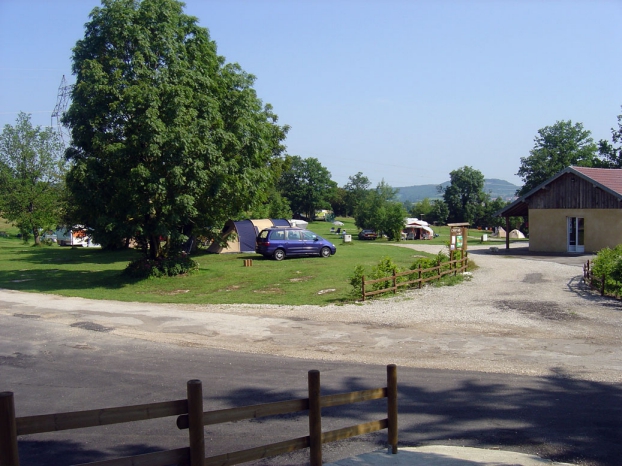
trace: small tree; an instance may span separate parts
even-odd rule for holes
[[[370,229],[380,232],[384,232],[390,239],[401,240],[401,231],[404,227],[404,220],[407,215],[406,211],[401,203],[395,200],[396,190],[387,184],[382,180],[378,185],[375,190],[369,191],[367,195],[357,207],[355,213],[355,222],[356,226],[362,229]]]
[[[18,227],[25,241],[32,235],[36,244],[40,244],[40,230],[46,230],[55,227],[61,218],[63,203],[63,177],[64,173],[63,144],[58,134],[50,128],[33,127],[29,115],[19,112],[15,126],[5,125],[0,138],[0,215],[12,222]]]

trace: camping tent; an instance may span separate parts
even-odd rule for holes
[[[510,231],[509,236],[511,238],[525,238],[524,234],[519,230],[515,229]]]
[[[289,220],[290,225],[294,227],[305,228],[308,226],[308,222],[304,220],[298,219],[291,219],[293,220]]]
[[[505,238],[506,236],[506,232],[504,228],[500,227],[496,227],[496,231],[494,232],[492,236],[494,237],[501,238]]]
[[[257,235],[264,229],[274,226],[291,226],[287,219],[257,219],[255,220],[246,220],[238,221],[228,220],[225,225],[221,233],[221,239],[228,241],[224,247],[214,241],[210,246],[207,251],[211,253],[255,253],[255,243]]]
[[[406,218],[404,227],[403,232],[405,239],[429,239],[434,236],[434,232],[429,226],[428,222],[414,218]]]

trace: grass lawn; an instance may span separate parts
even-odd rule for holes
[[[198,272],[185,276],[137,281],[125,277],[120,273],[130,261],[139,256],[134,250],[109,252],[96,249],[60,247],[56,245],[35,247],[16,238],[17,229],[0,219],[0,230],[10,234],[10,238],[0,237],[0,288],[30,292],[38,292],[94,299],[167,303],[213,303],[283,304],[288,305],[342,303],[351,301],[349,279],[356,265],[364,265],[367,274],[382,258],[389,256],[400,268],[408,268],[414,261],[416,256],[430,256],[410,249],[390,247],[387,240],[363,241],[357,239],[358,230],[351,218],[342,218],[343,228],[352,234],[352,243],[344,244],[341,238],[330,232],[332,224],[325,222],[312,222],[307,228],[337,244],[337,254],[328,258],[289,258],[280,262],[269,260],[254,254],[226,254],[216,255],[200,252],[194,256],[200,267]],[[449,227],[434,227],[440,237],[424,241],[408,241],[409,244],[437,244],[439,250],[444,249],[449,240]],[[481,231],[469,230],[470,244],[480,243]],[[253,258],[253,267],[243,267],[244,259]]]
[[[328,258],[292,258],[279,262],[253,254],[225,254],[217,255],[201,253],[194,256],[200,267],[198,272],[185,276],[137,281],[122,276],[121,272],[129,261],[139,256],[135,251],[106,252],[96,249],[45,246],[35,247],[15,238],[0,238],[0,288],[31,292],[38,292],[95,299],[172,303],[224,303],[285,304],[292,305],[341,303],[351,301],[349,279],[356,265],[361,264],[368,271],[387,255],[400,267],[407,268],[414,262],[414,255],[424,256],[428,254],[388,245],[387,240],[361,241],[356,238],[357,231],[353,219],[342,219],[345,229],[353,235],[352,244],[343,244],[341,239],[330,231],[332,224],[325,222],[314,222],[309,225],[310,230],[334,242],[337,247],[337,254]],[[447,241],[447,234],[426,243],[436,242],[441,250]],[[244,259],[253,258],[253,267],[243,267]]]

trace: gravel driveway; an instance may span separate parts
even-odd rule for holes
[[[323,306],[223,305],[160,305],[89,300],[0,290],[0,313],[22,319],[44,319],[72,327],[73,340],[66,344],[88,348],[91,332],[109,332],[116,335],[187,346],[204,347],[314,359],[382,364],[395,363],[402,366],[533,375],[556,375],[596,381],[619,382],[622,374],[622,348],[620,344],[622,325],[622,306],[619,301],[601,297],[585,288],[582,282],[581,258],[558,263],[552,258],[529,258],[487,254],[474,244],[470,256],[479,267],[470,281],[454,287],[430,287],[401,294],[394,298],[372,300],[365,303]],[[403,244],[399,246],[436,253],[441,246]]]

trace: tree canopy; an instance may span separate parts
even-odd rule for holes
[[[77,76],[71,103],[63,121],[71,129],[72,143],[66,154],[73,165],[66,179],[75,203],[74,217],[93,229],[94,240],[105,246],[118,244],[129,237],[135,238],[153,260],[177,250],[188,235],[220,226],[226,220],[265,200],[267,189],[274,181],[271,163],[282,154],[287,127],[277,125],[277,117],[268,104],[264,106],[252,87],[255,78],[219,55],[207,29],[198,26],[196,18],[183,14],[183,3],[175,0],[103,0],[102,5],[91,12],[84,36],[73,49],[73,73]]]
[[[599,154],[601,158],[601,164],[607,168],[622,168],[622,114],[617,116],[618,124],[618,129],[613,128],[611,129],[612,135],[612,144],[605,140],[599,140]]]
[[[346,215],[354,213],[357,207],[364,199],[367,194],[371,184],[370,180],[361,172],[357,172],[356,174],[349,177],[348,182],[344,187],[346,194]]]
[[[450,173],[450,184],[443,189],[441,185],[437,188],[443,193],[443,198],[448,210],[448,222],[468,222],[472,224],[480,215],[482,205],[487,199],[487,195],[483,192],[484,184],[484,175],[479,171],[469,166],[465,166]]]
[[[517,194],[523,195],[570,165],[590,167],[599,165],[599,161],[596,156],[597,147],[594,143],[589,130],[585,130],[581,123],[574,124],[570,121],[558,121],[553,125],[538,130],[538,136],[534,137],[535,144],[528,157],[521,157],[521,164],[517,173],[522,179],[524,184]]]
[[[6,125],[0,135],[0,215],[17,226],[25,239],[33,236],[36,244],[40,243],[40,231],[55,228],[61,217],[63,204],[63,180],[64,172],[63,145],[59,135],[50,128],[33,127],[28,113],[19,112],[15,126]]]
[[[316,209],[321,209],[330,207],[329,200],[337,184],[331,179],[331,175],[327,168],[322,165],[317,158],[303,158],[299,156],[288,156],[289,167],[283,171],[279,184],[281,194],[290,201],[291,208],[294,213],[302,213],[310,219],[314,218]]]
[[[404,223],[407,213],[402,204],[396,200],[397,190],[391,187],[383,179],[375,189],[369,191],[358,204],[354,214],[355,218],[355,225],[362,229],[370,229],[379,232],[384,232],[390,239],[401,240],[401,231],[404,227]]]

